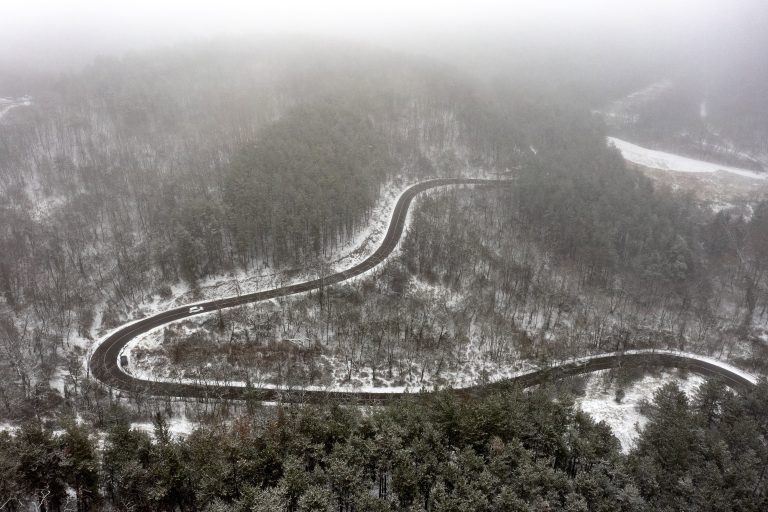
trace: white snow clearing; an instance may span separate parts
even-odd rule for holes
[[[614,137],[607,137],[608,144],[618,148],[624,159],[635,164],[657,169],[677,172],[696,173],[708,173],[725,172],[752,179],[763,180],[768,179],[766,174],[744,169],[694,159],[661,151],[645,148]]]
[[[606,371],[594,373],[588,376],[585,396],[576,399],[576,405],[583,411],[587,413],[596,421],[604,421],[612,430],[621,443],[622,450],[625,454],[634,446],[640,432],[649,419],[640,412],[642,402],[652,399],[655,392],[668,382],[676,382],[690,399],[704,381],[703,377],[692,374],[683,379],[678,373],[665,371],[657,375],[648,375],[626,387],[621,402],[615,400],[617,388],[615,382],[606,383],[604,377]]]
[[[182,415],[182,416],[166,418],[169,433],[177,438],[181,437],[185,437],[193,432],[197,428],[199,428],[200,424],[199,422],[189,420],[186,416]],[[151,422],[132,422],[130,425],[131,429],[147,433],[154,437],[155,424]]]
[[[199,422],[189,420],[185,415],[166,418],[169,433],[176,438],[182,438],[187,436],[200,426]],[[154,438],[155,423],[148,421],[142,422],[134,422],[130,423],[130,428],[134,430],[146,433]],[[10,436],[15,436],[21,427],[7,422],[0,423],[0,432],[8,432]],[[58,428],[51,433],[56,437],[63,435],[65,431]],[[103,449],[104,437],[104,432],[97,434],[101,439],[101,445]],[[78,417],[76,421],[78,425],[83,423],[82,419]]]

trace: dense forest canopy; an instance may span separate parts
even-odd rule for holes
[[[6,510],[20,510],[29,496],[50,510],[70,505],[86,510],[105,505],[127,510],[360,511],[431,510],[435,511],[586,510],[645,511],[658,510],[716,511],[759,511],[768,506],[766,431],[768,416],[765,384],[745,396],[736,396],[718,382],[704,384],[692,400],[673,383],[660,389],[647,406],[650,419],[633,451],[622,455],[609,427],[574,409],[568,395],[545,389],[528,394],[510,390],[464,402],[449,394],[415,397],[369,414],[336,406],[279,408],[264,422],[242,419],[232,426],[198,429],[182,440],[172,438],[164,415],[155,417],[154,435],[131,429],[123,411],[116,407],[103,417],[107,433],[101,450],[91,429],[71,423],[56,437],[38,422],[26,423],[14,437],[0,432],[0,463],[4,476],[0,488]]]
[[[382,142],[383,135],[377,133],[364,107],[354,111],[338,104],[331,103],[305,107],[292,111],[265,132],[254,147],[246,149],[236,159],[224,185],[224,201],[230,227],[242,261],[247,262],[270,251],[281,255],[267,260],[302,259],[305,251],[317,253],[354,230],[355,223],[375,201],[379,187],[394,170]],[[286,215],[286,209],[290,209],[292,215]]]

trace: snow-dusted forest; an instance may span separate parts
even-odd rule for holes
[[[506,9],[498,16],[521,30],[430,32],[381,40],[302,35],[186,35],[174,43],[89,47],[80,61],[75,37],[35,58],[32,44],[25,62],[0,43],[0,475],[0,510],[330,511],[575,510],[764,510],[768,505],[768,175],[764,45],[758,9],[712,10],[686,11],[685,25],[658,21],[660,36],[649,40],[646,29],[594,7],[583,12],[560,6],[565,23],[542,33]],[[674,369],[624,363],[628,354],[683,354],[688,362]],[[586,376],[557,370],[598,360],[608,353],[617,361]],[[591,36],[576,22],[584,16],[601,29]],[[99,6],[77,10],[85,27]]]

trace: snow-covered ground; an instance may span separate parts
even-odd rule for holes
[[[511,378],[523,372],[535,369],[534,365],[511,352],[492,358],[485,353],[481,334],[473,330],[455,362],[440,365],[439,373],[433,364],[427,364],[422,360],[414,360],[409,364],[398,365],[395,374],[387,379],[380,367],[376,372],[369,366],[355,366],[350,368],[350,362],[342,355],[330,350],[320,356],[320,366],[324,368],[323,385],[301,386],[301,389],[327,391],[401,393],[423,390],[434,390],[435,386],[459,388]],[[199,382],[196,369],[190,369],[186,372],[170,364],[159,349],[164,341],[164,330],[168,325],[163,325],[139,336],[129,342],[121,353],[128,356],[130,363],[129,372],[135,377],[142,379],[192,383]],[[462,294],[452,293],[443,285],[434,285],[412,279],[409,285],[409,294],[417,294],[427,302],[443,304],[451,311],[464,310]],[[206,320],[210,321],[217,313],[212,312],[184,319],[171,324],[178,334],[189,335],[200,329]],[[254,368],[251,375],[254,385],[269,389],[279,389],[282,380],[265,369]],[[226,384],[245,386],[244,382],[233,379]],[[201,371],[206,373],[216,369],[215,362]],[[285,334],[287,338],[301,336],[297,332]],[[292,307],[290,301],[286,307]]]
[[[478,347],[470,342],[465,349],[464,365],[459,368],[439,374],[445,387],[460,388],[505,380],[536,372],[540,369],[525,360],[505,361],[489,361],[480,355]],[[263,376],[264,380],[254,384],[264,389],[286,389],[315,391],[366,392],[399,394],[424,390],[429,391],[437,388],[432,376],[427,374],[404,385],[397,385],[387,382],[373,383],[372,372],[358,372],[358,376],[351,382],[344,382],[340,376],[346,374],[345,361],[331,360],[326,362],[333,370],[332,384],[314,385],[286,385],[269,382],[269,376]],[[208,386],[225,385],[245,387],[246,382],[234,380],[211,380],[204,377],[192,378],[179,376],[176,369],[149,360],[137,366],[135,356],[131,355],[132,366],[130,372],[134,377],[151,381],[210,385]],[[712,357],[692,353],[661,349],[624,350],[623,354],[670,354],[683,356],[688,359],[710,363],[739,376],[754,384],[759,381],[755,376],[728,363]],[[162,342],[162,326],[140,336],[123,350],[130,354],[140,348],[155,348]],[[552,362],[552,366],[575,363],[580,364],[590,360],[613,356],[620,353],[605,353],[561,360]]]
[[[190,434],[194,429],[199,428],[200,422],[191,421],[184,415],[167,418],[168,429],[170,434],[175,437],[184,437]],[[132,422],[130,425],[131,429],[144,432],[154,436],[154,423],[150,422]],[[0,424],[0,432],[7,432],[13,437],[20,428],[20,426],[5,422]],[[52,435],[59,436],[63,434],[64,430],[54,430]],[[100,444],[103,448],[104,434],[100,433]],[[78,424],[82,422],[81,419]]]
[[[614,137],[607,137],[608,144],[617,148],[626,160],[636,164],[651,168],[678,172],[697,173],[708,173],[725,172],[756,180],[764,180],[768,179],[766,174],[744,169],[694,159],[661,151],[645,148]]]
[[[183,437],[188,435],[196,428],[200,426],[199,422],[189,420],[185,415],[168,418],[166,420],[170,434],[176,437]],[[154,435],[154,423],[150,422],[134,422],[130,424],[132,429],[145,432]]]
[[[640,405],[642,401],[652,399],[655,392],[668,382],[676,382],[690,399],[705,379],[698,375],[691,374],[684,378],[677,372],[664,371],[656,375],[647,375],[624,389],[625,393],[620,403],[615,400],[617,388],[615,382],[606,385],[605,376],[606,371],[592,373],[588,377],[585,395],[576,400],[577,407],[588,413],[597,421],[603,421],[609,425],[620,442],[624,453],[628,452],[634,445],[639,435],[639,431],[644,427],[648,420],[640,411]]]

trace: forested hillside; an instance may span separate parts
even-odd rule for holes
[[[322,250],[331,248],[355,231],[378,196],[379,186],[397,170],[396,161],[387,161],[387,148],[364,113],[371,110],[360,107],[354,112],[339,104],[311,105],[295,110],[267,130],[254,147],[246,149],[235,162],[224,184],[224,203],[227,214],[227,224],[233,234],[239,262],[245,265],[257,258],[279,263],[284,261],[303,262],[311,255],[318,256]]]
[[[766,427],[768,419],[765,384],[745,396],[736,396],[716,381],[703,386],[692,401],[673,384],[661,388],[647,407],[650,418],[635,449],[624,456],[607,426],[574,409],[569,395],[545,389],[528,394],[508,391],[464,402],[448,394],[415,397],[373,413],[338,406],[279,408],[271,414],[241,417],[230,427],[214,427],[197,430],[183,440],[170,436],[165,416],[157,415],[153,435],[130,428],[125,413],[115,406],[103,419],[106,437],[73,422],[56,436],[38,422],[26,423],[14,437],[0,432],[0,465],[4,476],[0,488],[6,510],[23,510],[26,502],[45,509],[119,510],[288,511],[439,511],[614,510],[759,511],[768,506]]]
[[[354,289],[281,302],[278,312],[258,307],[203,320],[204,331],[178,337],[199,324],[162,333],[165,344],[148,348],[150,370],[176,376],[225,375],[227,379],[408,385],[477,383],[561,355],[648,346],[699,350],[759,366],[767,298],[762,252],[766,226],[760,212],[750,221],[721,214],[716,219],[679,194],[658,188],[640,174],[625,167],[617,152],[604,146],[605,127],[582,105],[535,93],[513,82],[478,83],[449,67],[374,50],[228,42],[99,60],[80,74],[64,76],[37,93],[31,106],[15,108],[3,120],[2,192],[4,196],[0,282],[3,298],[3,371],[9,384],[0,391],[6,416],[67,407],[57,397],[74,394],[75,407],[102,402],[81,364],[92,339],[140,311],[144,304],[189,288],[193,297],[200,280],[228,273],[323,268],[325,258],[367,225],[380,192],[394,178],[412,182],[424,178],[482,172],[514,177],[515,187],[462,203],[458,196],[436,196],[416,212],[401,255]],[[253,345],[249,323],[272,332],[266,346]],[[302,340],[299,351],[279,345],[285,339]]]
[[[246,3],[234,0],[185,2],[10,2],[0,8],[0,512],[678,512],[768,512],[768,13],[763,0],[579,0],[429,2],[336,0]]]
[[[621,350],[655,348],[690,351],[719,357],[764,372],[764,341],[768,305],[763,246],[768,234],[762,203],[749,221],[725,212],[715,215],[689,198],[654,185],[647,177],[625,166],[616,151],[603,145],[604,129],[584,115],[572,114],[571,121],[581,129],[553,128],[538,155],[514,175],[514,186],[492,189],[434,191],[416,205],[401,251],[368,277],[313,294],[281,299],[279,304],[254,304],[175,323],[138,339],[132,353],[135,371],[146,377],[299,385],[343,386],[347,389],[387,388],[431,389],[436,386],[466,386],[504,378],[514,372],[571,357]]]
[[[411,179],[439,175],[455,175],[477,165],[485,169],[514,167],[523,144],[517,131],[493,117],[493,99],[452,69],[371,49],[351,50],[341,45],[228,41],[130,55],[121,59],[101,58],[81,73],[61,76],[35,88],[32,104],[9,111],[0,124],[0,192],[3,198],[0,228],[0,283],[3,300],[3,373],[10,385],[2,389],[6,414],[45,390],[52,377],[61,383],[62,358],[74,350],[85,349],[97,334],[115,325],[152,296],[168,296],[175,285],[193,287],[202,277],[261,266],[308,266],[364,225],[380,186],[395,174]]]
[[[368,225],[381,192],[393,184],[440,176],[495,175],[515,181],[509,188],[433,191],[415,203],[401,247],[382,266],[354,281],[278,301],[216,311],[165,327],[130,350],[131,371],[149,377],[357,389],[373,386],[416,390],[481,384],[569,357],[634,348],[680,349],[722,357],[763,373],[768,296],[765,272],[768,208],[758,204],[751,218],[701,209],[691,198],[658,186],[625,164],[616,150],[605,145],[606,127],[585,108],[551,97],[524,94],[513,84],[481,85],[451,69],[378,54],[377,67],[320,52],[328,67],[280,61],[251,50],[244,55],[220,48],[208,57],[185,60],[183,48],[96,63],[81,74],[66,76],[3,118],[1,280],[2,292],[2,416],[14,421],[0,437],[0,463],[8,476],[1,488],[6,509],[21,509],[29,503],[46,508],[165,510],[543,510],[761,509],[765,500],[763,387],[739,398],[714,382],[703,386],[693,405],[675,388],[666,386],[644,412],[650,420],[630,455],[622,455],[608,427],[573,409],[570,397],[544,390],[495,394],[465,403],[448,394],[402,401],[388,409],[369,413],[332,406],[275,410],[211,399],[181,405],[172,398],[113,392],[92,379],[84,362],[95,337],[137,314],[157,297],[168,299],[216,275],[270,269],[286,280],[296,268],[325,268],[328,256]],[[182,438],[172,436],[163,417],[183,412],[207,427]],[[130,428],[131,423],[159,414],[154,437]]]

